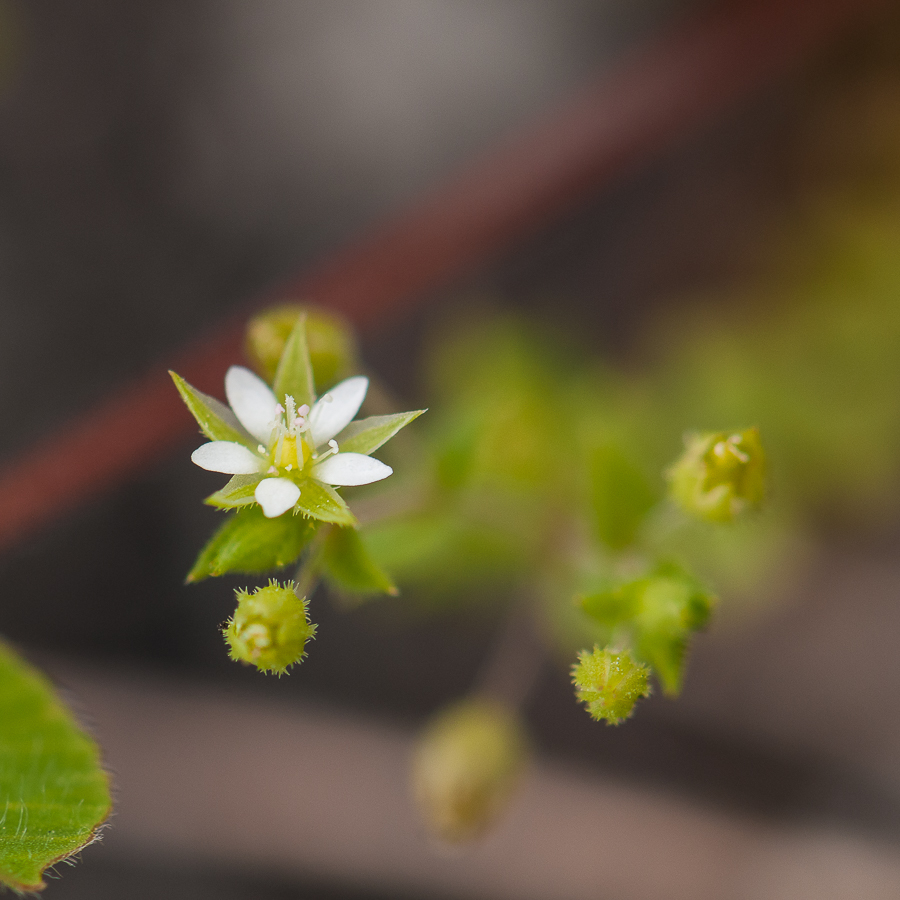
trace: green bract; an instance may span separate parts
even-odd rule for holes
[[[315,636],[316,626],[310,623],[305,599],[296,596],[294,583],[288,582],[283,586],[273,579],[267,586],[256,589],[252,595],[242,590],[237,591],[238,605],[234,615],[228,620],[223,631],[232,659],[253,665],[261,671],[281,675],[305,657],[305,643]]]
[[[326,581],[339,592],[354,595],[385,594],[396,595],[398,591],[392,580],[378,565],[368,551],[356,530],[348,528],[332,528],[326,536],[323,547],[322,562]]]
[[[100,766],[98,749],[93,741],[81,731],[55,695],[48,681],[17,657],[8,646],[0,642],[0,882],[17,890],[34,891],[43,888],[42,875],[47,867],[79,851],[97,838],[97,829],[110,812],[109,779]]]
[[[746,510],[757,508],[762,502],[765,491],[765,460],[757,428],[750,428],[740,432],[720,432],[688,435],[684,454],[668,472],[672,496],[689,513],[716,522],[730,521]]]
[[[578,663],[572,668],[572,678],[578,699],[586,704],[589,714],[596,720],[604,720],[611,724],[619,724],[631,715],[636,701],[650,694],[647,667],[635,661],[628,651],[620,652],[595,647],[593,651],[584,651],[579,654]]]
[[[697,580],[675,564],[664,562],[644,577],[614,584],[579,598],[583,610],[607,630],[607,635],[629,636],[629,642],[639,658],[653,667],[666,694],[676,694],[680,691],[687,645],[692,634],[705,626],[715,603],[714,599]]]

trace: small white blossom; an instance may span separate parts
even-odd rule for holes
[[[362,453],[341,452],[336,438],[354,419],[366,395],[369,380],[363,376],[352,377],[336,385],[310,408],[304,404],[298,408],[293,397],[287,396],[282,407],[269,385],[245,367],[232,366],[224,379],[226,396],[236,419],[257,444],[255,450],[239,442],[217,440],[202,445],[192,455],[192,461],[202,468],[231,475],[262,475],[253,495],[268,518],[281,515],[294,507],[300,498],[304,481],[310,479],[332,486],[362,485],[382,480],[393,473],[390,467]]]

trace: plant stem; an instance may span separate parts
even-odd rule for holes
[[[523,706],[535,684],[545,659],[545,648],[534,627],[530,603],[519,602],[512,606],[496,640],[492,651],[484,663],[477,679],[473,692],[497,701],[515,711]]]
[[[333,526],[329,525],[320,526],[295,574],[294,580],[295,584],[294,592],[300,599],[309,598],[315,591],[320,580],[320,568],[321,560],[324,549],[324,542]]]

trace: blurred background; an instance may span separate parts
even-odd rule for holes
[[[617,373],[660,435],[646,459],[665,465],[683,429],[759,424],[771,440],[775,514],[741,552],[713,548],[706,556],[723,601],[714,626],[696,641],[681,699],[651,698],[618,730],[592,723],[574,701],[565,664],[544,666],[526,708],[538,758],[521,797],[485,844],[450,856],[423,837],[407,800],[404,774],[412,734],[434,710],[467,692],[498,637],[495,618],[446,605],[437,614],[403,598],[346,612],[317,596],[318,636],[307,660],[286,679],[265,678],[228,661],[217,627],[232,612],[232,579],[185,586],[183,578],[216,519],[199,501],[216,486],[189,464],[190,432],[180,450],[2,552],[0,631],[53,674],[105,748],[119,794],[118,812],[103,841],[47,887],[47,898],[414,897],[900,897],[900,659],[895,647],[900,628],[900,219],[900,17],[889,10],[847,21],[787,70],[686,131],[478,270],[461,271],[406,312],[380,317],[362,333],[362,357],[408,409],[428,404],[429,349],[460,309],[512,313],[552,327]],[[210,2],[35,4],[2,0],[0,17],[0,458],[10,460],[65,429],[116,387],[169,362],[179,349],[392,216],[659,37],[732,5],[677,1],[422,0]]]

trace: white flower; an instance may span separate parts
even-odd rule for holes
[[[304,482],[310,479],[331,486],[363,485],[381,480],[392,474],[391,467],[362,453],[340,451],[336,438],[353,420],[365,397],[369,380],[363,376],[352,377],[336,385],[310,408],[305,404],[297,408],[293,397],[287,396],[283,407],[264,381],[244,367],[232,366],[225,375],[226,396],[237,422],[247,434],[247,442],[215,440],[201,446],[192,455],[192,461],[203,469],[234,475],[261,476],[253,495],[267,518],[279,516],[293,508],[301,497]]]

